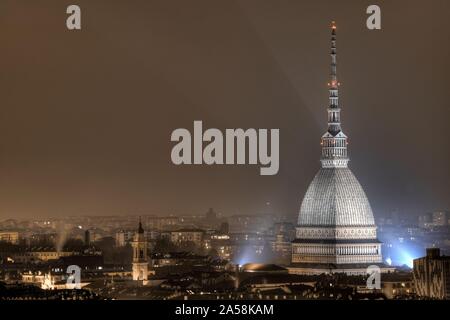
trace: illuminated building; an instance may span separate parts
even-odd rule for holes
[[[450,215],[450,213],[446,211],[434,211],[436,212],[427,213],[423,215],[419,216],[419,225],[421,228],[425,228],[444,227],[448,225],[449,225]]]
[[[228,219],[229,227],[229,232],[234,233],[252,233],[261,232],[265,230],[271,226],[273,222],[271,221],[271,217],[266,216],[254,215],[233,215]]]
[[[331,79],[329,86],[328,128],[321,140],[322,151],[321,160],[321,167],[308,188],[301,205],[296,232],[296,238],[292,244],[292,264],[289,269],[290,273],[305,274],[315,274],[339,272],[344,272],[348,274],[365,274],[367,266],[382,263],[381,244],[377,237],[376,227],[371,207],[364,191],[357,179],[348,167],[349,158],[347,152],[347,137],[341,129],[340,109],[338,101],[338,89],[340,84],[337,79],[336,66],[336,27],[333,22],[331,34]]]
[[[205,250],[210,250],[212,249],[216,251],[218,257],[229,260],[231,259],[235,250],[235,246],[230,239],[230,236],[226,234],[213,234],[204,238],[203,242]]]
[[[448,224],[449,215],[448,212],[444,211],[436,211],[432,213],[432,219],[434,226],[447,226]]]
[[[148,266],[147,247],[147,243],[141,221],[139,221],[139,226],[138,231],[135,235],[132,243],[133,251],[132,274],[133,280],[138,281],[148,281]]]
[[[151,258],[152,266],[156,268],[171,266],[185,266],[202,265],[209,264],[208,256],[204,255],[198,255],[191,252],[172,252],[168,253],[155,253],[151,254]]]
[[[44,290],[58,290],[71,289],[71,284],[67,282],[67,274],[53,274],[50,272],[45,273],[40,271],[35,272],[31,271],[21,273],[22,279],[22,283],[27,284],[32,284],[37,286]],[[82,282],[79,284],[81,288],[89,285],[89,282]]]
[[[26,248],[26,250],[11,253],[12,260],[16,263],[40,263],[59,259],[62,257],[67,257],[76,254],[80,253],[76,251],[59,251],[52,247],[32,247],[30,248]]]
[[[116,247],[123,247],[127,245],[129,243],[133,241],[134,236],[134,232],[130,231],[127,231],[121,230],[115,233],[115,243]]]
[[[35,272],[29,271],[21,274],[23,283],[36,284],[40,286],[40,287],[44,289],[48,289],[53,288],[55,281],[59,281],[63,280],[63,276],[61,275],[55,276],[50,273],[44,273],[40,271]]]
[[[18,232],[4,231],[5,232],[0,232],[0,242],[7,242],[13,244],[18,244],[19,240],[19,234]]]
[[[203,239],[204,231],[200,229],[191,229],[185,228],[187,229],[180,229],[176,231],[172,231],[171,234],[171,241],[176,244],[191,243],[195,244],[197,246],[201,246],[202,244]]]
[[[428,228],[431,226],[433,226],[432,220],[432,216],[431,213],[425,213],[427,214],[420,215],[418,219],[419,225],[419,227],[424,228]]]
[[[426,256],[418,259],[414,259],[413,264],[413,275],[416,292],[419,296],[440,299],[450,299],[450,256],[441,256],[439,248],[430,248],[426,250]]]
[[[162,230],[164,229],[173,227],[177,225],[181,222],[181,218],[177,217],[173,217],[169,216],[170,217],[146,217],[146,228],[149,229]]]
[[[414,296],[415,291],[414,288],[414,284],[412,280],[412,276],[410,273],[397,275],[396,273],[393,273],[391,278],[386,275],[383,275],[381,286],[381,289],[384,295],[389,299],[393,299],[397,297],[401,297]],[[396,275],[398,279],[394,279]]]
[[[277,234],[276,237],[275,241],[271,241],[271,247],[273,252],[277,254],[281,257],[287,257],[287,258],[291,255],[292,249],[292,245],[291,241],[287,241],[286,237],[282,234]]]

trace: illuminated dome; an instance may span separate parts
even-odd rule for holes
[[[321,168],[311,183],[306,193],[302,202],[298,219],[298,226],[375,226],[372,210],[365,193],[360,184],[349,168],[343,167],[341,168]]]
[[[327,120],[328,128],[321,138],[321,167],[309,186],[301,204],[296,231],[296,237],[292,243],[292,262],[289,272],[299,274],[317,274],[341,272],[351,275],[366,275],[369,266],[382,264],[381,244],[377,237],[376,227],[372,211],[365,193],[357,179],[348,167],[348,138],[344,133],[341,126],[341,108],[339,104],[339,84],[336,71],[336,27],[333,22],[331,34],[331,80],[329,84],[329,104],[327,110]]]

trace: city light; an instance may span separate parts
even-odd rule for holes
[[[385,258],[387,259],[385,260],[388,265],[391,266],[392,264],[392,259],[388,257],[389,258]]]
[[[407,242],[403,242],[397,241],[386,246],[384,254],[385,254],[385,260],[388,265],[399,266],[406,266],[412,269],[413,265],[413,260],[422,256],[425,254],[425,249],[415,244],[412,244]]]

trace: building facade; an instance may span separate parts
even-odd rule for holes
[[[130,231],[121,230],[115,233],[115,243],[116,247],[123,247],[132,242],[134,238],[134,232]]]
[[[348,167],[349,158],[347,152],[348,140],[341,127],[341,121],[338,91],[339,85],[336,70],[336,27],[334,22],[331,29],[331,79],[329,85],[328,128],[321,140],[322,153],[321,158],[321,168],[309,186],[301,204],[296,231],[296,238],[292,244],[292,264],[289,269],[291,273],[306,274],[316,274],[334,272],[344,272],[350,274],[365,274],[367,266],[382,263],[381,244],[377,237],[376,227],[370,204],[361,185]]]
[[[449,225],[450,215],[449,211],[433,211],[435,212],[431,212],[421,215],[418,220],[419,222],[419,226],[422,228],[428,229],[438,227],[445,227]]]
[[[54,248],[28,248],[24,251],[11,253],[12,260],[16,263],[37,263],[46,262],[59,259],[65,257],[71,256],[75,254],[79,254],[79,252],[73,251],[58,251]]]
[[[292,242],[287,240],[285,235],[281,234],[277,234],[275,240],[270,242],[271,248],[274,253],[281,258],[289,258],[292,252]]]
[[[0,242],[7,242],[13,244],[18,244],[19,242],[19,232],[7,231],[0,232]]]
[[[413,275],[416,292],[419,296],[437,299],[450,299],[450,256],[440,256],[440,249],[436,248],[429,248],[426,252],[426,256],[421,258],[415,259],[413,262]]]
[[[203,237],[204,235],[204,231],[200,229],[179,229],[179,230],[171,232],[171,242],[178,244],[189,243],[193,243],[197,246],[202,246]]]

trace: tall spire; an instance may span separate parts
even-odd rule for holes
[[[347,156],[347,136],[342,132],[340,118],[340,112],[338,92],[340,84],[337,77],[337,60],[336,37],[336,32],[337,28],[334,20],[331,25],[331,69],[329,87],[329,105],[327,110],[328,114],[328,127],[327,132],[323,135],[321,140],[322,152],[322,167],[332,168],[341,167],[346,167],[349,160]]]
[[[337,78],[337,65],[336,42],[336,30],[337,28],[335,23],[333,20],[331,27],[331,64],[330,83],[328,83],[329,89],[328,127],[328,131],[333,135],[335,135],[341,130],[340,123],[340,112],[338,100],[338,89],[340,84]]]
[[[332,29],[331,36],[331,62],[331,80],[333,81],[337,81],[336,58],[336,30],[337,28],[334,21],[332,22],[331,31]]]

